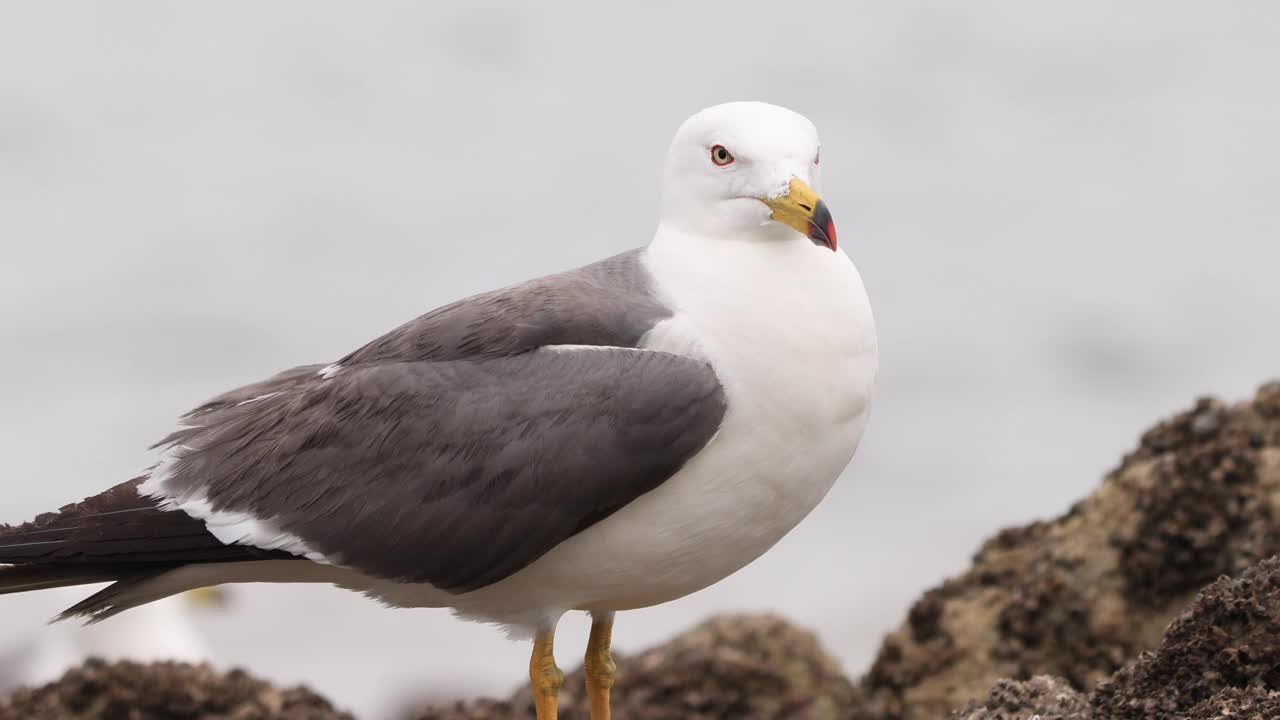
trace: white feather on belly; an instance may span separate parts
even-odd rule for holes
[[[513,636],[528,636],[569,610],[616,611],[648,606],[687,595],[717,582],[762,555],[815,508],[851,459],[865,426],[878,365],[874,324],[862,281],[846,254],[816,247],[797,234],[794,241],[744,244],[686,236],[661,228],[644,258],[660,296],[676,312],[642,338],[641,348],[693,356],[712,364],[725,390],[729,408],[716,436],[670,480],[556,547],[514,575],[477,591],[456,595],[425,585],[379,580],[345,568],[302,561],[275,561],[183,568],[160,579],[172,589],[221,582],[271,581],[327,582],[362,592],[398,607],[451,607],[464,618],[503,624]],[[589,352],[595,349],[560,345],[558,352]]]

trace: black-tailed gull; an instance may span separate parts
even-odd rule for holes
[[[418,317],[331,364],[300,367],[221,395],[183,416],[180,428],[159,444],[160,459],[145,475],[25,525],[0,529],[1,593],[104,581],[115,583],[64,612],[94,621],[194,587],[236,582],[321,582],[358,590],[396,607],[450,607],[466,618],[498,623],[534,640],[530,671],[539,719],[554,718],[561,677],[552,653],[554,630],[565,611],[586,610],[594,619],[585,661],[593,720],[607,718],[613,668],[608,649],[614,613],[673,600],[715,583],[765,553],[819,503],[851,458],[863,432],[878,364],[873,318],[859,273],[837,242],[831,216],[818,194],[819,138],[811,122],[790,110],[762,103],[730,103],[698,112],[679,128],[667,154],[658,227],[649,245],[581,268],[465,299]]]

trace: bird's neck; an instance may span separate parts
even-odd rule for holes
[[[873,332],[870,311],[860,277],[845,253],[813,245],[807,238],[786,228],[783,235],[772,234],[733,239],[689,233],[661,225],[643,257],[660,297],[677,313],[687,316],[691,322],[705,324],[707,333],[724,332],[742,336],[739,341],[754,344],[768,339],[810,341],[826,345],[854,340],[856,336]]]
[[[793,294],[803,294],[816,280],[842,273],[849,264],[848,257],[816,246],[804,236],[778,223],[773,223],[744,229],[728,234],[711,234],[691,231],[679,225],[664,223],[659,225],[653,240],[645,251],[647,265],[661,284],[679,285],[684,289],[700,295],[710,295],[713,291],[728,294],[727,300],[743,310],[758,302],[776,301]]]

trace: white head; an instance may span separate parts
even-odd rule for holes
[[[760,102],[737,102],[713,106],[692,116],[681,125],[668,151],[663,184],[662,223],[701,234],[735,238],[792,239],[799,233],[821,246],[835,250],[836,236],[829,212],[817,194],[820,145],[816,128],[806,117],[785,108]]]

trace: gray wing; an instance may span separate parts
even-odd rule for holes
[[[216,398],[183,418],[187,426],[161,444],[182,450],[162,486],[167,497],[206,497],[214,509],[246,512],[298,537],[331,560],[376,575],[463,591],[485,586],[519,570],[567,538],[607,516],[669,478],[714,435],[725,412],[725,396],[712,369],[697,359],[633,349],[653,325],[671,314],[653,295],[638,253],[632,251],[586,267],[470,298],[424,315],[341,359],[331,374],[312,366],[295,369]],[[561,352],[539,348],[554,344],[595,345],[603,348]]]
[[[205,497],[215,510],[238,510],[305,541],[311,550],[371,574],[463,591],[498,581],[668,479],[714,435],[725,412],[725,397],[711,367],[690,358],[635,349],[644,333],[671,313],[654,295],[637,251],[584,267],[460,301],[417,318],[363,347],[322,373],[319,365],[296,368],[216,397],[182,418],[186,426],[159,444],[172,450],[163,478],[139,477],[19,526],[0,526],[0,593],[112,580],[119,581],[63,614],[107,617],[130,606],[115,596],[131,585],[183,565],[295,557],[279,549],[224,543],[194,516],[171,509],[174,498]],[[596,345],[612,348],[563,352],[541,349],[550,344]]]
[[[208,406],[188,419],[193,425],[168,440],[184,449],[164,487],[168,496],[205,496],[216,510],[238,511],[269,520],[335,562],[375,575],[458,591],[480,588],[516,572],[567,538],[607,516],[669,478],[715,434],[725,411],[725,396],[711,368],[700,361],[660,352],[604,348],[564,352],[543,349],[508,357],[442,361],[353,364],[327,380],[313,373],[262,400]]]
[[[672,313],[652,294],[650,278],[641,261],[641,251],[633,250],[574,270],[531,280],[518,285],[478,295],[438,308],[382,336],[339,361],[341,366],[363,363],[469,359],[509,356],[546,345],[565,344],[636,347],[645,332]]]

